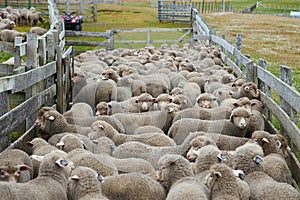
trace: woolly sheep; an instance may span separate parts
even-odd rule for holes
[[[138,173],[129,173],[127,174],[122,174],[111,176],[104,177],[104,182],[101,184],[102,194],[111,200],[130,200],[134,199],[145,200],[163,200],[166,198],[166,194],[164,188],[156,181],[151,178],[147,175]]]
[[[233,98],[238,99],[242,97],[248,97],[250,100],[254,98],[255,99],[259,99],[260,96],[258,88],[256,84],[252,82],[246,82],[248,83],[244,83],[236,92],[235,91],[232,95]]]
[[[168,193],[166,199],[172,200],[179,199],[187,199],[204,200],[209,199],[209,192],[205,185],[193,177],[193,173],[190,164],[183,156],[167,154],[160,158],[159,163],[158,181],[163,185]]]
[[[117,169],[114,163],[107,156],[99,154],[94,154],[89,151],[82,149],[77,148],[69,152],[67,158],[73,162],[76,168],[78,166],[83,166],[92,168],[93,169],[98,173],[104,176],[117,175],[118,173]]]
[[[65,151],[67,153],[77,148],[86,149],[87,149],[84,143],[79,137],[74,134],[70,133],[68,133],[64,135],[56,145],[59,149]]]
[[[73,117],[74,119],[81,118],[92,117],[94,116],[94,112],[92,108],[89,104],[82,102],[78,102],[80,103],[76,103],[71,106],[70,110],[67,111],[63,113],[63,116],[66,117]],[[76,124],[76,120],[73,121],[75,121],[74,123]]]
[[[112,155],[112,153],[116,147],[116,146],[112,140],[107,137],[100,137],[95,140],[93,140],[94,145],[93,148],[92,153],[99,154],[101,153],[105,153],[109,155]]]
[[[66,120],[62,114],[55,110],[48,110],[50,111],[45,112],[43,116],[44,121],[41,124],[41,130],[48,135],[48,138],[53,135],[56,134],[66,132],[80,133],[81,134],[86,135],[91,132],[91,128],[89,127],[83,127],[71,124],[68,124]]]
[[[178,110],[179,112],[179,107],[177,104],[171,103],[170,102],[163,110],[146,112],[144,113],[117,113],[113,115],[112,116],[120,121],[125,129],[125,133],[128,134],[133,134],[135,130],[141,126],[150,125],[155,126],[161,129],[166,133],[171,125],[173,118]]]
[[[210,108],[214,108],[219,106],[218,102],[217,104],[217,99],[213,94],[209,93],[204,93],[200,94],[196,99],[196,102],[195,107]]]
[[[7,149],[0,153],[0,170],[1,172],[0,181],[12,182],[16,182],[23,183],[27,182],[33,178],[33,164],[31,159],[27,153],[21,150],[17,149]]]
[[[204,146],[196,151],[194,152],[197,156],[195,161],[193,164],[193,170],[196,175],[197,175],[206,171],[209,170],[212,165],[218,163],[223,163],[229,166],[232,166],[233,159],[233,155],[230,154],[230,152],[222,151],[216,146],[211,144],[207,144],[209,145]]]
[[[151,125],[145,125],[147,126],[142,126],[138,128],[134,131],[133,135],[136,135],[146,133],[160,133],[164,134],[163,130],[162,132],[162,129],[159,128]]]
[[[291,185],[293,184],[293,180],[292,175],[288,166],[284,158],[280,155],[276,153],[272,153],[270,154],[269,154],[263,158],[262,167],[263,165],[263,171],[271,177],[276,181],[279,182],[283,182],[287,183]]]
[[[93,132],[89,133],[90,134],[88,136],[92,139],[96,139],[101,136],[105,136],[108,137],[113,140],[113,141],[117,146],[126,142],[133,141],[137,141],[146,144],[154,146],[173,146],[177,145],[175,143],[172,139],[165,135],[160,133],[147,133],[136,135],[129,135],[120,133],[114,129],[111,125],[104,121],[97,121],[92,124],[92,128]]]
[[[26,37],[27,37],[26,33],[21,32],[14,30],[5,29],[1,31],[0,32],[0,40],[6,42],[14,42],[16,36],[17,37],[21,37],[23,42],[26,41]]]
[[[82,166],[79,166],[72,170],[72,171],[70,175],[70,180],[68,186],[68,198],[72,199],[73,200],[108,200],[107,198],[102,195],[100,182],[104,181],[103,180],[103,177],[94,170],[90,168]]]
[[[244,108],[235,108],[232,112],[230,119],[220,120],[214,120],[212,121],[195,119],[185,118],[179,120],[174,123],[170,128],[168,132],[168,136],[170,136],[179,145],[190,132],[201,131],[215,133],[222,133],[220,134],[235,136],[240,137],[244,137],[246,133],[247,128],[249,124],[250,113]]]
[[[229,107],[225,107],[221,106],[223,107],[218,107],[209,109],[200,107],[188,108],[185,109],[178,112],[175,116],[172,122],[172,124],[179,120],[183,118],[192,118],[204,120],[214,120],[225,119],[229,119],[230,115],[231,115],[232,109]]]
[[[48,154],[42,158],[41,163],[39,170],[39,176],[36,178],[25,183],[12,183],[0,182],[0,199],[12,200],[15,199],[33,199],[56,200],[58,199],[63,200],[67,200],[67,184],[70,172],[71,172],[71,164],[66,159],[66,153],[59,151],[55,151]]]
[[[30,33],[34,33],[40,36],[44,35],[48,30],[44,28],[38,27],[33,27],[30,29]]]
[[[112,156],[119,158],[132,158],[130,157],[140,158],[144,159],[151,163],[153,167],[157,170],[158,168],[158,163],[157,163],[160,158],[161,157],[166,154],[176,154],[180,155],[185,156],[187,152],[190,147],[190,141],[195,137],[199,135],[198,133],[194,133],[190,135],[189,135],[181,145],[174,146],[160,147],[156,147],[148,145],[138,142],[127,142],[118,146],[113,152]]]
[[[263,150],[258,144],[250,143],[246,143],[236,149],[236,154],[234,158],[234,168],[241,170],[245,173],[245,181],[249,184],[250,188],[251,199],[262,199],[266,200],[277,199],[300,199],[300,193],[292,186],[290,184],[277,182],[267,174],[263,172],[262,161],[263,163]]]
[[[155,102],[157,106],[158,111],[159,110],[162,110],[167,104],[172,103],[172,98],[169,94],[165,93],[161,93],[163,94],[158,95],[156,99],[155,98]]]
[[[210,169],[211,173],[206,177],[206,184],[209,188],[211,193],[211,200],[217,199],[232,200],[234,199],[239,200],[246,200],[250,199],[250,189],[248,184],[240,179],[241,178],[236,177],[232,169],[226,165],[224,164],[215,164],[210,167]]]

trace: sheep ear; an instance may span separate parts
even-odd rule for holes
[[[111,149],[114,150],[116,149],[116,146],[113,142],[110,146]]]
[[[54,121],[55,117],[51,115],[47,118],[51,121]]]
[[[269,140],[267,138],[263,138],[262,141],[266,143],[269,143]]]
[[[223,175],[219,172],[213,172],[214,176],[218,178],[221,178],[222,176]]]
[[[31,155],[31,158],[37,161],[41,162],[44,157],[44,156],[35,155]]]
[[[279,148],[281,148],[282,144],[279,140],[276,140],[275,144],[276,142],[276,147]]]
[[[62,159],[58,159],[55,163],[56,165],[60,167],[64,167],[68,166],[68,162],[66,160]]]
[[[239,179],[244,180],[245,176],[244,172],[241,170],[233,170],[233,172],[235,176],[241,178]]]
[[[100,124],[99,125],[98,127],[103,130],[104,128],[104,126]]]
[[[26,165],[18,165],[18,169],[21,171],[24,171],[31,170],[31,167],[30,167]]]
[[[74,176],[70,177],[70,179],[76,181],[77,183],[80,179],[81,178],[77,175],[72,175]]]
[[[253,157],[253,161],[257,164],[259,164],[263,161],[262,157],[258,156],[257,155],[254,159]]]
[[[27,143],[29,146],[33,146],[33,145],[32,141],[28,141]]]
[[[65,146],[64,145],[64,143],[65,142],[61,141],[60,142],[56,144],[56,146],[61,147]]]
[[[93,143],[98,144],[100,142],[97,140],[92,140]]]
[[[236,102],[235,101],[232,105],[235,107],[239,107],[238,103]]]
[[[222,153],[219,153],[217,157],[220,161],[226,161],[227,159],[227,158],[226,154]]]
[[[233,123],[233,119],[234,115],[232,113],[230,116],[230,122]]]

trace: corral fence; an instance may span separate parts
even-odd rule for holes
[[[284,66],[280,66],[280,78],[276,77],[266,69],[267,64],[263,59],[259,59],[257,64],[247,56],[243,55],[240,50],[241,50],[240,41],[242,35],[237,35],[237,43],[236,47],[233,46],[223,38],[215,36],[215,32],[209,28],[202,19],[196,9],[193,10],[193,24],[194,40],[218,46],[222,49],[222,58],[226,64],[228,66],[232,68],[237,76],[244,76],[248,82],[253,82],[257,84],[261,92],[260,99],[264,105],[264,115],[269,122],[276,120],[280,123],[280,133],[287,138],[291,149],[289,152],[290,156],[288,161],[289,165],[292,169],[293,176],[299,185],[300,181],[300,167],[299,162],[295,156],[299,154],[300,148],[300,132],[297,126],[298,120],[298,116],[300,112],[300,106],[299,102],[300,98],[300,94],[291,85],[292,75],[291,68]],[[268,130],[272,133],[278,133],[270,122]],[[279,105],[272,97],[276,94],[280,99]]]
[[[51,26],[47,33],[42,36],[38,36],[34,34],[27,34],[27,41],[22,43],[22,38],[16,38],[14,43],[0,41],[0,52],[14,53],[14,65],[4,64],[0,64],[0,128],[0,149],[1,151],[9,146],[9,148],[19,148],[28,151],[27,146],[25,142],[34,137],[36,132],[34,124],[36,119],[37,113],[41,106],[53,106],[61,112],[66,111],[68,103],[71,99],[71,75],[73,70],[71,61],[73,54],[73,48],[71,47],[65,51],[64,46],[65,34],[63,23],[59,19],[58,13],[53,2],[49,0],[49,17]],[[11,134],[22,133],[23,135],[17,141],[10,145]],[[27,57],[25,63],[21,63],[23,57]]]
[[[186,22],[190,23],[191,21],[191,14],[192,2],[190,1],[180,1],[172,0],[174,1],[166,0],[158,0],[158,19],[161,23],[161,21],[181,22]]]
[[[64,31],[62,22],[59,20],[58,11],[55,4],[49,0],[49,16],[51,24],[51,28],[44,36],[38,37],[34,35],[29,35],[27,43],[23,43],[17,38],[14,44],[0,42],[0,50],[6,52],[11,52],[15,54],[15,62],[14,66],[0,65],[1,72],[4,76],[0,78],[0,146],[2,150],[9,145],[10,139],[10,133],[16,129],[19,125],[25,121],[25,128],[26,132],[15,142],[7,148],[17,148],[29,151],[26,142],[35,136],[35,130],[34,122],[38,110],[42,105],[55,106],[59,112],[63,112],[67,109],[68,101],[71,101],[71,90],[70,79],[73,72],[72,64],[73,46],[65,50],[64,46],[68,44],[64,37],[70,33]],[[236,48],[223,38],[217,37],[214,32],[205,23],[202,19],[197,9],[192,9],[192,28],[185,30],[184,34],[174,42],[186,40],[192,43],[197,42],[219,46],[222,50],[222,58],[227,66],[231,67],[236,75],[246,77],[246,81],[251,81],[258,84],[261,94],[261,100],[265,106],[264,113],[266,120],[267,130],[273,133],[279,133],[270,122],[275,119],[280,123],[280,134],[284,135],[289,141],[289,153],[288,164],[297,183],[300,184],[300,166],[298,161],[293,152],[298,153],[300,149],[300,132],[297,126],[298,120],[297,116],[300,112],[300,95],[295,89],[291,87],[291,69],[285,66],[281,66],[281,77],[277,78],[266,69],[266,61],[260,60],[257,64],[247,56],[243,55],[240,50],[240,43],[237,42]],[[121,34],[123,32],[133,34],[133,31],[141,31],[141,29],[133,30],[113,30],[103,33],[104,40],[103,44],[105,48],[112,50],[117,46],[114,35],[119,35],[119,40],[126,45],[130,45],[130,41],[125,39]],[[22,103],[13,108],[10,108],[12,99],[16,95],[22,95]],[[154,41],[150,38],[152,31],[144,29],[147,39],[145,45],[150,45]],[[280,99],[279,103],[275,102],[272,98],[274,94],[278,95]],[[26,65],[21,65],[21,57],[26,55]],[[71,34],[84,34],[76,32]],[[105,40],[109,38],[109,43]],[[133,44],[137,41],[131,41]]]

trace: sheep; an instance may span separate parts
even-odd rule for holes
[[[159,110],[162,110],[167,104],[172,103],[172,98],[169,94],[165,93],[161,93],[163,94],[158,95],[156,99],[155,98],[155,102],[157,106],[158,111]]]
[[[17,149],[8,149],[1,152],[0,157],[0,170],[1,172],[0,181],[12,182],[16,182],[23,183],[27,182],[33,178],[33,164],[31,159],[29,155],[25,152],[21,150]]]
[[[209,199],[209,192],[205,185],[193,177],[192,169],[190,163],[183,157],[179,155],[166,154],[160,158],[158,162],[159,164],[159,168],[157,180],[163,185],[165,189],[168,193],[166,199],[170,200],[181,199],[190,199],[205,200]]]
[[[32,140],[27,142],[27,143],[31,148],[32,154],[35,155],[40,156],[44,156],[47,154],[58,150],[55,146],[51,145],[45,140],[41,138],[33,138]],[[40,162],[34,159],[32,159],[33,169],[33,178],[36,178],[38,175],[39,168],[40,166]]]
[[[225,135],[213,133],[204,133],[203,131],[203,134],[195,138],[191,141],[191,147],[188,153],[187,152],[187,157],[189,160],[193,160],[196,158],[196,154],[194,152],[206,145],[210,144],[214,144],[215,145],[221,150],[229,151],[233,151],[238,147],[244,144],[249,141],[249,138],[245,138],[232,136]]]
[[[203,93],[201,94],[196,98],[196,102],[195,107],[212,108],[219,107],[219,104],[217,103],[217,99],[213,94],[207,93]]]
[[[210,167],[210,173],[206,178],[206,184],[210,190],[212,200],[217,199],[231,200],[234,199],[245,200],[249,200],[250,198],[250,189],[248,184],[240,179],[241,178],[236,177],[232,169],[226,165],[224,164],[215,164]]]
[[[117,146],[126,142],[132,141],[136,141],[140,142],[154,146],[174,146],[176,145],[174,141],[167,136],[163,134],[159,133],[148,133],[136,135],[128,135],[120,133],[114,129],[111,125],[104,121],[97,121],[92,124],[92,128],[93,132],[89,133],[89,135],[88,135],[91,139],[95,139],[101,136],[104,136],[108,137],[113,140],[113,141]]]
[[[122,159],[111,157],[110,157],[112,160],[117,169],[119,174],[128,173],[132,173],[134,172],[138,173],[147,174],[155,171],[154,167],[147,161],[141,158],[126,158]]]
[[[95,82],[89,83],[82,88],[79,93],[75,94],[74,95],[73,100],[73,104],[74,104],[78,102],[84,102],[88,104],[93,108],[95,108],[98,103],[103,101],[105,102],[116,101],[117,99],[117,86],[115,82],[111,80],[100,80],[99,82]]]
[[[75,125],[69,124],[67,122],[63,115],[58,112],[59,111],[54,110],[50,110],[46,112],[45,112],[43,116],[44,120],[41,124],[41,130],[48,135],[48,138],[55,134],[66,132],[80,133],[81,134],[86,135],[91,132],[91,128],[89,127],[83,127]]]
[[[127,174],[122,174],[111,176],[104,177],[104,182],[101,184],[102,194],[111,200],[130,200],[134,199],[145,200],[163,200],[166,198],[166,194],[164,188],[156,181],[151,178],[147,175],[138,173],[129,173]]]
[[[209,144],[201,148],[194,152],[197,156],[195,162],[194,162],[192,167],[195,174],[198,175],[202,173],[205,173],[205,171],[209,170],[212,165],[218,163],[223,163],[231,167],[232,165],[233,159],[233,155],[231,155],[231,153],[226,151],[222,151],[216,146],[212,144]]]
[[[172,122],[173,125],[176,121],[177,121],[184,118],[192,118],[204,120],[214,120],[225,119],[229,119],[232,111],[233,110],[229,107],[225,107],[222,106],[218,107],[209,109],[200,107],[188,108],[185,109],[178,112],[175,116]]]
[[[99,120],[105,121],[112,125],[116,130],[120,132],[124,132],[125,130],[123,126],[120,121],[113,117],[112,116],[100,115],[101,116],[92,117],[80,118],[66,117],[66,122],[67,120],[68,124],[73,124],[74,126],[76,121],[76,125],[80,126],[89,127],[96,121]]]
[[[181,145],[174,146],[160,147],[156,147],[148,145],[138,142],[127,142],[118,146],[113,152],[112,155],[117,158],[128,158],[132,157],[146,159],[157,171],[158,167],[158,162],[159,158],[166,154],[176,154],[184,156],[187,152],[190,147],[190,143],[193,138],[199,135],[199,133],[194,133],[190,135],[189,135]]]
[[[231,89],[224,87],[220,87],[222,88],[219,88],[213,91],[215,92],[211,93],[217,98],[217,102],[221,107],[221,103],[226,99],[231,99],[232,91]]]
[[[78,102],[80,103],[76,103],[71,106],[70,110],[67,111],[63,113],[63,116],[66,117],[73,117],[74,119],[79,118],[93,117],[94,116],[94,112],[92,108],[89,104],[82,102]],[[76,121],[75,119],[75,123],[76,125]]]
[[[0,31],[0,40],[6,42],[11,42],[13,43],[15,39],[15,37],[20,37],[22,38],[22,42],[25,42],[26,40],[26,33],[21,32],[14,30],[5,29],[5,30]]]
[[[142,93],[137,97],[132,97],[122,102],[120,102],[112,101],[107,104],[108,108],[107,113],[108,111],[108,115],[112,115],[116,113],[130,112],[134,113],[145,112],[151,110],[155,101],[155,99],[150,94],[146,93]]]
[[[164,134],[163,130],[162,132],[162,129],[159,128],[151,125],[145,125],[147,126],[142,126],[138,128],[134,131],[133,135],[136,135],[146,133],[160,133]]]
[[[39,22],[43,23],[44,21],[44,19],[42,17],[40,12],[33,12],[33,11],[29,13],[28,16],[28,24],[29,26],[33,26],[37,25],[38,21]]]
[[[262,167],[263,165],[263,171],[271,177],[276,181],[279,182],[283,182],[287,183],[291,185],[293,184],[293,180],[292,175],[286,162],[284,158],[280,155],[276,153],[272,153],[270,154],[269,154],[263,158]]]
[[[146,85],[147,91],[147,93],[151,94],[155,99],[159,94],[164,93],[169,93],[170,83],[168,77],[164,77],[164,75],[162,74],[153,74],[155,75],[140,76],[139,79],[143,81]]]
[[[104,176],[117,175],[118,173],[117,169],[114,163],[107,156],[99,154],[94,154],[89,151],[82,149],[78,148],[69,152],[67,158],[73,162],[75,166],[75,167],[80,166],[90,167],[90,168],[94,169],[98,173]]]
[[[15,22],[9,20],[7,23],[1,23],[0,25],[0,29],[2,33],[2,30],[11,30],[16,27],[16,26]],[[6,41],[4,40],[0,39],[3,41]]]
[[[116,146],[112,140],[107,137],[100,137],[95,140],[93,140],[94,145],[92,151],[90,152],[97,154],[101,153],[105,153],[109,155],[112,155],[112,153],[116,147]]]
[[[217,120],[212,121],[195,119],[185,118],[181,119],[175,122],[170,128],[168,132],[168,136],[170,136],[177,143],[175,144],[180,144],[184,139],[190,132],[199,131],[209,132],[214,133],[222,133],[220,134],[235,136],[240,137],[244,137],[246,133],[247,128],[249,124],[250,113],[244,108],[237,108],[232,111],[230,118],[231,119]]]
[[[74,149],[79,148],[83,149],[87,149],[84,143],[79,137],[72,133],[68,133],[64,135],[56,145],[59,149],[65,151],[67,153],[68,153]]]
[[[182,110],[193,107],[192,100],[187,96],[183,94],[179,94],[175,95],[172,99],[172,103],[176,104],[180,106],[180,110]]]
[[[36,158],[42,158],[38,177],[25,183],[12,183],[0,182],[0,199],[12,200],[15,199],[35,199],[56,200],[58,199],[63,200],[67,200],[67,184],[69,175],[71,171],[72,163],[69,163],[66,159],[66,153],[59,151],[55,151],[50,153],[43,157],[34,157]]]
[[[274,136],[269,133],[265,131],[256,131],[254,132],[253,133],[250,142],[254,142],[258,144],[262,147],[264,152],[264,156],[266,156],[271,153],[278,153],[282,155],[284,155],[282,150],[280,149],[280,145]]]
[[[102,200],[108,200],[108,198],[104,197],[101,192],[101,187],[100,182],[104,181],[103,180],[103,177],[94,170],[90,168],[82,166],[79,166],[72,170],[72,171],[70,175],[70,180],[68,186],[68,198],[74,200],[90,200],[92,199],[97,200],[95,199]]]
[[[133,134],[135,130],[141,126],[150,125],[155,126],[161,129],[166,133],[170,126],[175,115],[179,110],[180,109],[178,105],[173,103],[169,103],[163,110],[153,111],[142,113],[132,113],[128,114],[124,113],[117,113],[113,115],[112,116],[120,121],[125,129],[125,133],[128,134]]]
[[[263,154],[264,156],[263,150],[258,144],[252,143],[246,143],[236,149],[236,154],[233,161],[234,163],[234,169],[238,169],[243,171],[246,175],[244,180],[247,182],[250,187],[250,191],[251,199],[262,199],[266,200],[277,199],[300,199],[300,193],[294,187],[289,184],[280,182],[276,182],[272,177],[263,172],[262,161],[263,163]]]
[[[237,91],[232,94],[232,98],[238,99],[242,97],[247,97],[251,100],[252,99],[259,99],[260,95],[258,88],[256,84],[252,82],[246,82],[248,83],[244,83]]]
[[[96,106],[96,111],[95,115],[97,116],[104,115],[108,115],[108,107],[107,102],[99,102]]]
[[[40,36],[45,35],[43,34],[47,33],[48,30],[44,28],[38,27],[33,27],[30,29],[30,33],[34,33]]]

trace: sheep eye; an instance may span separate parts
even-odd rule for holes
[[[5,172],[1,171],[0,175],[1,177],[5,177]]]

